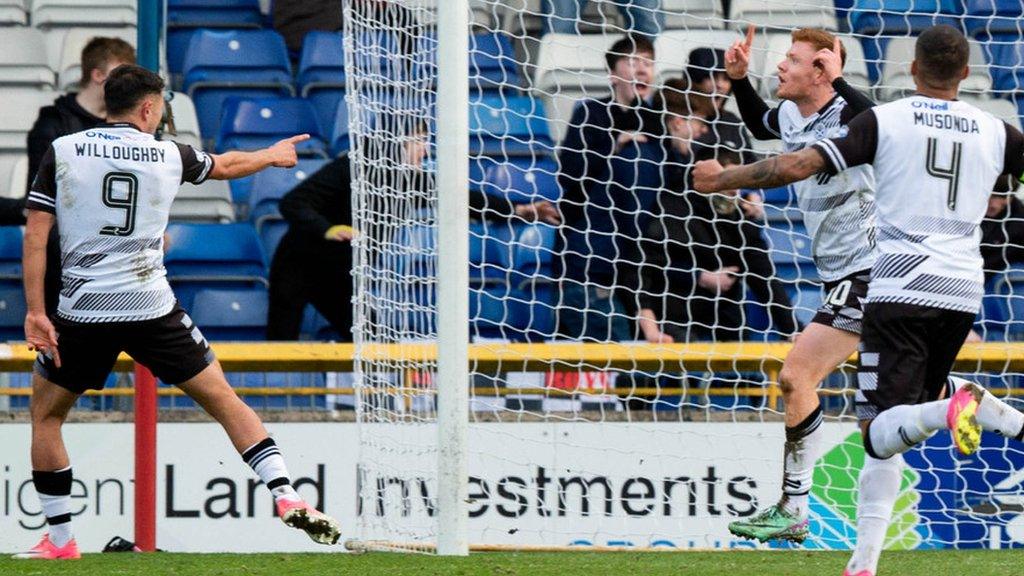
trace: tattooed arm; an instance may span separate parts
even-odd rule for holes
[[[796,152],[772,157],[752,164],[732,167],[725,169],[716,161],[712,160],[698,162],[694,170],[694,187],[701,192],[717,192],[723,190],[778,187],[805,179],[813,175],[826,170],[828,166],[824,157],[818,149],[812,147]]]

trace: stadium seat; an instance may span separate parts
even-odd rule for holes
[[[792,224],[791,226],[781,227],[768,226],[763,229],[768,242],[769,254],[775,266],[778,277],[785,280],[815,280],[818,275],[811,256],[812,243],[803,224]]]
[[[349,114],[348,106],[343,97],[339,99],[332,123],[330,152],[332,156],[338,156],[349,151],[351,144],[350,137]]]
[[[32,28],[13,27],[3,29],[4,49],[0,51],[0,87],[4,87],[5,95],[10,92],[10,88],[24,88],[38,90],[48,90],[56,87],[56,78],[48,60],[46,44],[42,33]],[[23,108],[16,112],[23,115],[29,114]]]
[[[966,17],[964,21],[964,27],[968,35],[980,40],[989,38],[994,35],[1009,34],[1020,36],[1021,32],[1020,23],[1024,16],[1024,4],[1018,0],[964,0],[966,11]]]
[[[554,144],[548,131],[547,118],[542,102],[529,97],[517,97],[485,96],[470,102],[470,153],[500,157],[519,156],[541,156],[554,154]]]
[[[180,89],[181,83],[181,75],[188,48],[192,37],[198,30],[191,28],[172,28],[167,30],[165,40],[165,46],[167,66],[171,76],[172,86],[176,89]]]
[[[137,21],[136,8],[137,0],[90,0],[86,2],[78,0],[32,0],[31,19],[33,26],[40,28],[97,26],[110,27],[134,27]]]
[[[182,92],[172,92],[172,97],[170,101],[170,105],[174,118],[176,130],[176,134],[165,137],[179,143],[191,145],[200,150],[204,149],[202,142],[202,137],[196,110],[194,104],[189,96]]]
[[[557,238],[557,229],[553,226],[541,223],[533,223],[516,227],[513,242],[511,247],[512,253],[511,267],[518,276],[513,279],[520,280],[516,284],[517,288],[524,289],[523,283],[530,283],[539,280],[552,278]]]
[[[299,134],[310,134],[310,139],[296,144],[296,151],[301,156],[312,156],[327,157],[327,145],[312,105],[306,100],[299,98],[254,98],[230,97],[224,101],[220,129],[217,139],[217,152],[222,153],[231,150],[254,150],[267,147],[282,139]]]
[[[288,225],[286,221],[282,219],[266,219],[261,222],[258,230],[260,241],[268,260],[272,261],[278,246],[288,230]]]
[[[247,216],[259,232],[263,223],[268,220],[281,219],[277,206],[281,198],[300,183],[325,165],[328,161],[317,159],[300,159],[297,165],[292,168],[271,168],[260,172],[254,175],[250,191]]]
[[[759,28],[788,30],[807,27],[824,29],[834,31],[838,29],[834,8],[831,2],[805,3],[781,0],[732,0],[730,7],[730,19],[734,28],[745,31],[748,24],[753,23]]]
[[[557,180],[557,165],[551,164],[546,164],[542,167],[534,166],[522,166],[511,163],[499,163],[491,166],[485,171],[480,189],[486,193],[505,198],[514,203],[528,203],[540,200],[549,200],[556,203],[561,196],[561,189]]]
[[[263,17],[258,0],[167,0],[167,28],[258,28],[262,26]]]
[[[25,340],[24,328],[26,309],[24,293],[20,286],[9,286],[5,285],[0,288],[0,342],[21,341]]]
[[[77,86],[81,79],[81,51],[92,38],[99,36],[120,38],[135,47],[137,36],[134,29],[73,28],[64,35],[59,64],[57,68],[59,89],[63,91],[77,90]]]
[[[521,83],[518,65],[511,40],[507,35],[499,33],[473,34],[469,40],[469,80],[470,88],[486,92],[513,89],[518,89]]]
[[[484,222],[471,222],[469,229],[469,249],[470,283],[475,285],[480,284],[508,284],[508,278],[512,267],[511,262],[511,244],[513,236],[513,232],[511,224],[507,222]]]
[[[28,24],[28,13],[26,0],[0,0],[0,26],[22,26]]]
[[[335,32],[313,31],[305,36],[301,55],[296,83],[299,93],[313,104],[325,134],[333,134],[336,110],[343,99],[345,90],[344,48],[342,34]]]
[[[237,30],[223,31],[201,30],[193,34],[183,64],[183,87],[195,104],[204,140],[212,140],[220,125],[223,101],[231,96],[258,97],[293,96],[290,64],[283,38],[275,32],[260,30]]]
[[[325,377],[323,373],[302,373],[259,372],[255,373],[227,373],[226,378],[233,388],[257,387],[262,388],[292,388],[301,387],[324,388],[326,393]],[[254,409],[269,410],[321,409],[325,408],[325,395],[255,395],[247,394],[242,396],[243,400]]]
[[[340,341],[340,335],[320,313],[311,304],[306,306],[304,312],[301,330],[299,339],[305,341]]]
[[[180,302],[188,309],[196,292],[203,289],[248,289],[267,285],[266,260],[254,228],[248,224],[197,224],[171,223],[166,230],[169,238],[165,256],[165,266],[168,278],[174,288]]]
[[[961,23],[955,16],[962,12],[962,7],[957,0],[856,0],[849,13],[850,27],[854,33],[868,35],[882,34],[887,35],[899,35],[919,32],[933,25],[946,24],[959,28]]]
[[[665,30],[675,29],[696,30],[721,27],[723,14],[722,3],[718,0],[662,0],[662,8],[665,13]]]
[[[4,102],[0,109],[0,151],[17,152],[19,156],[26,151],[27,141],[27,135],[38,116],[39,109],[44,106],[52,105],[58,93],[46,91],[36,91],[11,90],[4,93],[3,98]]]
[[[885,65],[883,69],[881,82],[877,89],[883,98],[894,99],[915,92],[914,81],[910,74],[910,65],[914,58],[916,38],[910,37],[891,38],[885,49]],[[962,93],[986,94],[992,88],[992,80],[988,72],[988,67],[981,45],[970,40],[970,75],[959,85]]]
[[[27,180],[29,160],[27,155],[19,155],[11,168],[8,179],[9,184],[5,190],[0,190],[0,196],[12,198],[19,198],[24,197],[28,184]]]
[[[23,232],[21,226],[0,226],[0,286],[9,286],[20,287],[22,282],[22,246]]]
[[[265,341],[268,310],[268,291],[260,289],[253,290],[202,290],[196,293],[189,313],[206,338],[211,341]]]
[[[235,221],[235,213],[231,198],[231,191],[227,181],[211,179],[197,186],[190,183],[186,183],[182,185],[171,206],[170,215],[170,220],[179,222],[210,223],[218,223],[227,224]]]
[[[1003,95],[1024,92],[1024,45],[1021,34],[999,34],[988,38],[982,45],[982,49],[990,66],[993,86],[996,92]]]

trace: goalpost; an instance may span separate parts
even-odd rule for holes
[[[722,308],[707,321],[673,327],[674,343],[650,343],[633,327],[643,308],[712,301],[700,280],[699,252],[712,252],[729,266],[723,235],[715,245],[692,240],[655,265],[649,246],[641,250],[639,280],[630,278],[628,250],[650,233],[669,195],[685,193],[650,171],[669,163],[654,147],[658,134],[584,157],[585,177],[561,181],[565,136],[596,118],[571,115],[581,98],[603,98],[610,92],[605,53],[643,12],[621,12],[612,0],[592,0],[568,31],[544,34],[540,2],[528,0],[344,0],[346,93],[353,179],[356,409],[359,424],[356,505],[359,532],[350,547],[463,555],[473,548],[605,548],[666,549],[754,547],[727,534],[727,523],[773,503],[781,491],[783,430],[777,375],[789,323],[806,324],[824,299],[810,258],[811,242],[790,189],[754,191],[764,199],[763,214],[746,216],[765,244],[732,243],[733,254],[768,256],[773,270],[766,277],[742,270],[737,326]],[[977,458],[958,460],[943,434],[907,454],[901,493],[886,542],[891,549],[1024,546],[1024,515],[1017,509],[1024,492],[1024,453],[1014,444],[988,436]],[[651,84],[703,75],[687,61],[694,48],[727,48],[751,22],[759,26],[750,72],[751,82],[770,102],[777,82],[775,67],[790,45],[789,31],[806,25],[837,30],[843,17],[828,1],[732,0],[728,15],[717,1],[663,0],[647,16],[658,26]],[[854,424],[852,363],[823,381],[820,392],[826,415],[827,448],[815,470],[808,549],[849,548],[854,541],[857,472],[865,456]],[[908,93],[915,19],[970,25],[969,17],[941,12],[942,2],[929,17],[882,9],[855,17],[859,32],[841,32],[848,54],[846,78],[881,102]],[[1018,291],[1019,274],[994,272],[978,328],[987,343],[967,346],[956,367],[1000,396],[1020,393]],[[1002,20],[990,16],[985,43],[976,40],[964,97],[1012,123],[1020,123],[1013,98],[1019,64],[1006,64],[1013,42]],[[587,191],[575,220],[552,225],[515,206],[556,199],[576,183]],[[716,196],[698,217],[719,234],[756,200],[748,194],[743,200]],[[723,139],[718,153],[738,152],[747,160],[779,150],[777,143]],[[757,296],[758,280],[786,293],[790,307]],[[606,344],[622,324],[630,331],[624,343]],[[680,242],[671,235],[654,238],[655,251]],[[469,191],[483,193],[483,206],[470,207]],[[725,118],[709,129],[722,131],[739,120]],[[743,344],[701,342],[710,338],[743,340]],[[566,334],[574,319],[584,333]]]

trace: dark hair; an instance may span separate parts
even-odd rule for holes
[[[83,47],[80,60],[81,68],[81,74],[80,85],[84,87],[89,83],[92,71],[103,68],[113,61],[129,64],[136,64],[136,58],[135,49],[123,39],[114,37],[94,37]]]
[[[665,86],[658,92],[654,101],[666,115],[666,121],[671,117],[689,117],[696,116],[702,118],[707,118],[715,114],[715,110],[711,100],[708,96],[690,91],[688,80],[681,78],[674,78],[665,82]]]
[[[699,47],[692,50],[689,55],[686,73],[689,78],[691,83],[696,84],[701,82],[716,75],[725,74],[725,52],[721,49],[706,47]]]
[[[127,64],[116,67],[110,74],[105,84],[104,97],[107,114],[111,116],[121,115],[134,109],[145,97],[155,94],[162,94],[165,84],[162,78],[157,74],[140,66],[132,64]]]
[[[645,36],[631,36],[627,35],[614,43],[612,45],[606,53],[606,63],[609,71],[613,71],[618,61],[636,54],[642,54],[649,55],[652,59],[655,54],[655,49],[651,40]]]
[[[916,40],[915,55],[918,75],[923,83],[936,88],[952,88],[960,81],[963,71],[968,64],[970,51],[967,39],[959,30],[947,25],[938,25],[926,29]]]

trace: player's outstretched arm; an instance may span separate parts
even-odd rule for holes
[[[214,164],[210,174],[210,178],[221,180],[230,180],[245,177],[270,167],[279,167],[290,168],[297,164],[296,144],[311,138],[308,134],[302,134],[282,140],[267,148],[250,152],[234,151],[212,156]]]
[[[715,160],[698,161],[694,169],[694,189],[705,193],[739,189],[772,188],[803,180],[826,169],[827,165],[823,156],[816,148],[806,148],[800,151],[777,156],[751,164],[732,167],[725,169]]]

